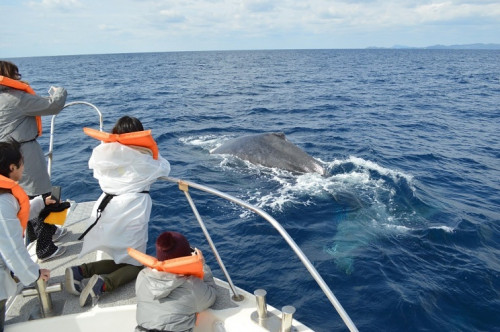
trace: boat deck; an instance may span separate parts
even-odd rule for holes
[[[66,252],[61,256],[45,262],[39,262],[40,266],[51,270],[51,277],[47,285],[49,286],[58,283],[63,284],[63,289],[59,292],[55,292],[51,294],[53,304],[56,315],[63,315],[84,312],[90,310],[91,306],[80,307],[79,302],[79,297],[66,293],[64,289],[64,275],[66,267],[93,261],[98,259],[96,252],[88,254],[80,258],[78,257],[82,247],[83,242],[78,240],[79,235],[86,229],[86,223],[82,222],[88,218],[94,202],[87,202],[85,203],[75,204],[69,214],[65,225],[68,229],[68,233],[57,244],[66,248]],[[6,325],[26,321],[37,316],[40,310],[40,304],[37,296],[24,297],[20,293],[14,300],[13,298],[6,314]],[[120,288],[113,292],[103,295],[99,300],[99,306],[103,307],[130,304],[135,304],[135,290],[133,282]],[[35,243],[31,243],[28,247],[33,259],[37,261],[34,251]]]
[[[82,247],[82,241],[77,240],[88,224],[84,222],[88,217],[95,202],[73,203],[64,226],[68,228],[68,233],[63,237],[58,245],[66,246],[66,252],[61,256],[48,261],[39,263],[42,268],[51,269],[51,277],[46,286],[50,286],[58,283],[62,284],[62,290],[51,294],[54,311],[54,316],[58,316],[88,312],[94,309],[89,303],[84,307],[79,306],[79,297],[68,293],[64,290],[65,272],[66,267],[94,261],[102,258],[99,252],[90,253],[82,257],[78,257]],[[6,332],[10,325],[41,318],[40,309],[40,302],[37,296],[24,297],[21,293],[7,301],[7,308],[5,320]],[[103,294],[99,299],[97,307],[102,308],[110,308],[136,304],[135,289],[135,283],[132,282],[119,288],[112,292]],[[217,295],[217,300],[210,310],[222,310],[238,306],[231,299],[230,291],[218,284]],[[37,261],[34,251],[35,243],[31,243],[28,247],[33,259]],[[18,284],[19,294],[23,289],[22,285]]]

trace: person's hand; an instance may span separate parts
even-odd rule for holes
[[[52,198],[50,195],[46,197],[45,200],[45,206],[46,206],[57,203],[57,201],[53,199]]]
[[[50,270],[46,269],[40,269],[40,275],[39,279],[40,278],[47,282],[50,278]]]
[[[48,198],[45,198],[46,206],[43,208],[39,214],[38,218],[44,221],[46,217],[52,212],[60,212],[70,208],[70,202],[65,201],[63,202],[57,202],[50,197],[46,197]]]
[[[49,95],[52,96],[55,94],[58,88],[53,86],[51,86],[48,91]]]

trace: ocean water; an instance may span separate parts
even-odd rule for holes
[[[140,118],[158,141],[160,153],[172,163],[171,176],[205,184],[256,205],[275,217],[303,250],[361,331],[500,331],[500,80],[500,51],[464,50],[286,50],[88,55],[12,59],[38,94],[46,94],[50,85],[65,86],[69,92],[68,101],[85,101],[95,104],[104,114],[104,129],[109,131],[120,116],[127,114]],[[268,293],[268,302],[278,308],[288,304],[297,307],[295,317],[317,331],[343,331],[347,329],[320,288],[271,225],[254,214],[192,189],[191,193],[235,284],[250,291],[263,287]],[[99,127],[96,113],[89,107],[73,105],[55,118],[53,182],[62,186],[63,199],[95,200],[101,192],[86,163],[96,142],[82,133],[82,126]],[[299,174],[252,165],[228,156],[211,155],[209,151],[231,138],[261,132],[284,132],[288,139],[322,162],[329,175]],[[223,276],[183,195],[174,185],[160,180],[151,189],[154,204],[150,228],[149,253],[153,252],[153,241],[164,229],[186,233],[190,242],[203,250],[217,277]],[[45,135],[38,140],[48,148],[49,118],[44,120]]]

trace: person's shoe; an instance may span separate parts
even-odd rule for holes
[[[52,237],[52,241],[55,242],[59,240],[61,238],[67,234],[67,229],[63,227],[57,227],[56,231],[55,232]]]
[[[70,267],[66,268],[65,273],[65,288],[68,293],[75,295],[80,295],[82,290],[82,280],[84,279],[82,275],[78,266],[72,266],[74,267]]]
[[[104,281],[101,276],[97,275],[93,275],[85,287],[81,292],[79,302],[81,307],[85,306],[88,300],[91,299],[93,307],[96,304],[99,297],[103,292]]]
[[[41,258],[39,258],[39,261],[44,262],[45,262],[52,259],[60,256],[64,254],[67,248],[59,246],[55,252],[47,257]]]

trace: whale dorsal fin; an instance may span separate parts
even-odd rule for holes
[[[278,132],[274,133],[271,133],[281,139],[286,140],[286,136],[285,135],[283,132]]]

